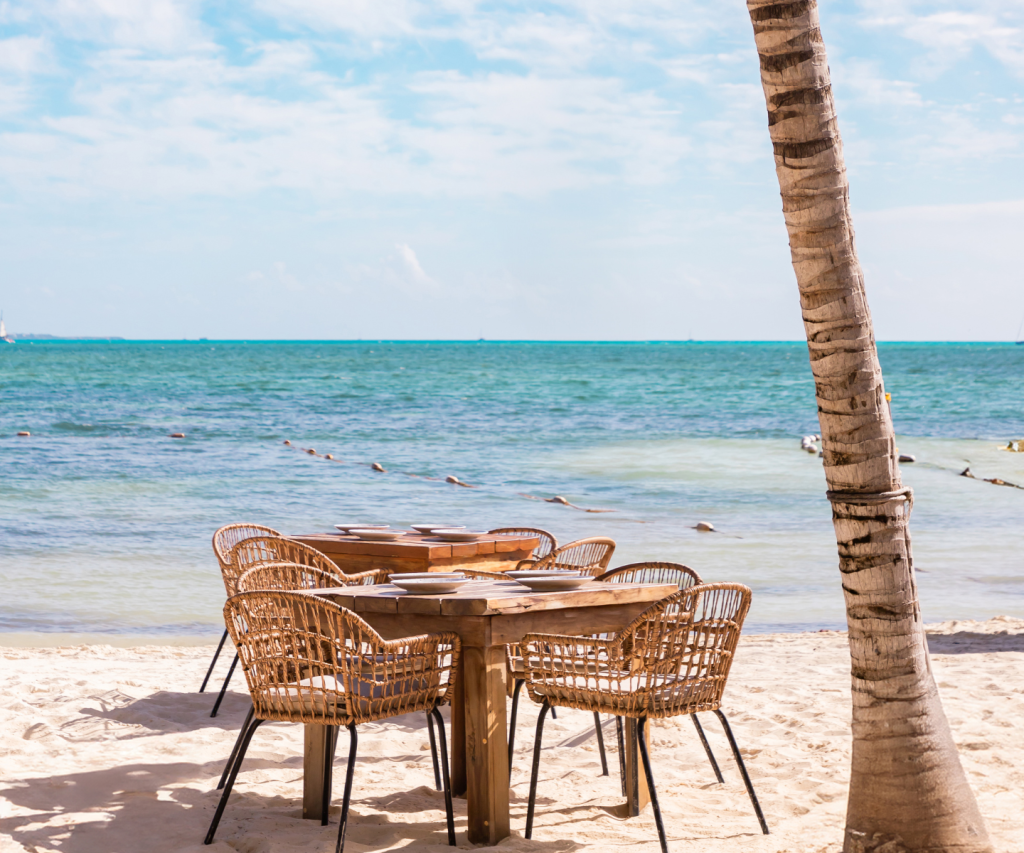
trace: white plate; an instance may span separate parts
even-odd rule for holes
[[[431,579],[435,580],[462,579],[466,576],[461,572],[427,572],[425,573],[397,573],[389,575],[389,580],[397,579],[402,580],[410,579],[415,580]]]
[[[441,524],[414,524],[410,526],[418,532],[424,534],[428,534],[437,529],[449,529],[460,530],[465,529],[465,526]]]
[[[446,541],[457,542],[463,542],[474,541],[487,536],[487,531],[470,531],[463,528],[441,528],[432,530],[433,535]]]
[[[362,540],[373,541],[393,541],[401,538],[406,535],[404,531],[398,531],[386,529],[360,528],[354,528],[349,530],[349,534],[353,535]]]
[[[467,578],[443,578],[434,580],[424,578],[412,579],[403,579],[398,576],[394,576],[393,585],[409,593],[416,594],[443,594],[455,592],[471,580]]]
[[[344,533],[348,533],[355,529],[367,529],[371,530],[388,529],[391,525],[383,524],[335,524],[334,527]]]
[[[581,575],[581,572],[577,570],[561,569],[551,569],[547,570],[516,570],[504,572],[505,576],[518,580],[519,578],[558,577],[577,577]]]
[[[524,578],[520,577],[516,579],[518,583],[527,587],[536,592],[557,591],[573,590],[593,582],[594,578],[590,576],[578,576],[566,577],[549,575],[544,577]]]

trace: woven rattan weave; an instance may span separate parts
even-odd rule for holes
[[[289,563],[309,566],[347,579],[343,585],[383,583],[387,581],[387,569],[376,569],[349,575],[344,573],[329,557],[312,547],[289,539],[271,536],[259,536],[246,539],[235,546],[231,553],[231,570],[234,574],[235,582],[246,571],[260,564],[275,563]]]
[[[517,565],[517,569],[534,569],[539,570],[562,569],[576,570],[595,576],[606,571],[616,546],[615,540],[605,537],[591,537],[574,541],[558,548],[539,560],[523,560]]]
[[[287,562],[260,563],[244,572],[237,581],[237,592],[246,592],[260,589],[267,590],[286,590],[321,589],[358,585],[375,582],[373,578],[378,572],[370,572],[359,575],[345,575],[335,567],[333,571],[302,564]],[[362,575],[370,575],[369,580]]]
[[[729,725],[721,709],[722,697],[751,599],[751,589],[739,584],[720,583],[691,586],[665,598],[646,610],[614,637],[593,637],[527,634],[522,641],[525,680],[530,697],[542,704],[537,731],[525,837],[531,838],[544,717],[553,705],[637,719],[638,740],[663,852],[668,848],[643,731],[649,719],[713,711],[721,720],[763,832],[769,832]]]
[[[452,633],[429,634],[387,641],[357,615],[310,593],[257,590],[238,594],[229,599],[224,608],[225,621],[241,662],[253,702],[253,711],[233,755],[228,779],[204,843],[211,844],[253,733],[263,721],[301,722],[333,727],[347,726],[351,738],[344,796],[336,851],[343,851],[357,746],[356,725],[420,711],[432,712],[440,727],[449,845],[455,844],[451,791],[443,722],[436,709],[452,692],[461,649],[459,637]],[[325,752],[323,822],[327,823],[333,745]]]
[[[487,532],[494,534],[525,536],[535,536],[540,539],[540,543],[531,554],[530,559],[540,559],[546,556],[558,548],[557,539],[553,534],[540,528],[522,527],[516,528],[511,527],[493,529]]]

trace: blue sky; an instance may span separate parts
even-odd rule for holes
[[[752,32],[743,1],[642,0],[504,4],[454,0],[258,0],[228,4],[182,0],[0,0],[0,306],[12,331],[144,338],[797,339],[803,335],[768,135]],[[855,228],[879,339],[1008,340],[1024,316],[1024,3],[1019,0],[823,0],[820,9],[850,176]]]

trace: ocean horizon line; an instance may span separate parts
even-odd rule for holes
[[[16,334],[12,336],[16,342],[31,344],[90,344],[94,345],[129,344],[189,345],[206,344],[300,344],[309,345],[342,344],[476,345],[485,344],[510,345],[577,345],[584,346],[607,345],[746,345],[778,346],[806,345],[806,340],[740,339],[487,339],[442,338],[438,339],[403,338],[342,338],[332,339],[276,338],[272,339],[250,338],[126,338],[122,336],[94,336],[84,337],[66,336],[25,336]],[[875,340],[878,346],[908,345],[1001,346],[1012,346],[1021,342],[1006,340]]]

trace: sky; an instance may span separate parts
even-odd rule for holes
[[[803,335],[749,18],[742,0],[593,0],[518,3],[420,0],[0,0],[0,306],[10,332],[157,339],[313,339],[798,340]],[[819,0],[850,181],[854,226],[879,340],[1011,340],[1024,316],[1024,0]]]

